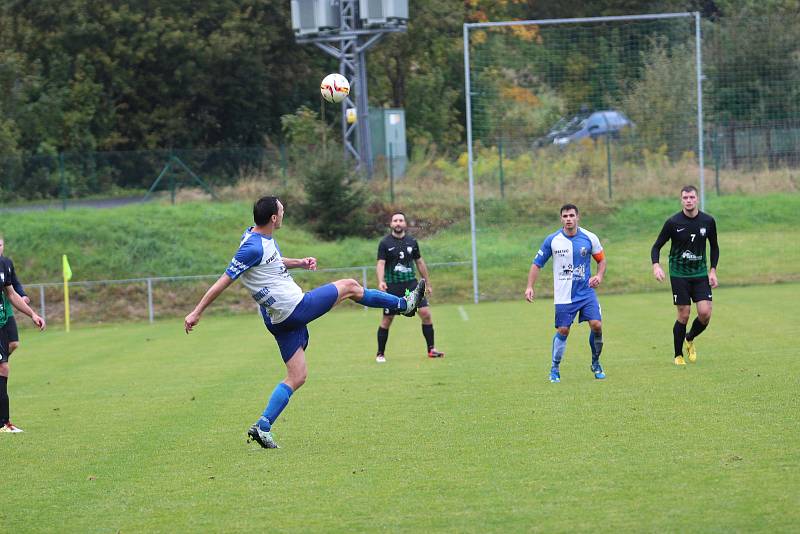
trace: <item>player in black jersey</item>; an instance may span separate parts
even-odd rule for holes
[[[427,267],[421,256],[417,240],[406,233],[407,223],[405,213],[397,212],[392,215],[391,224],[391,233],[381,240],[378,247],[376,271],[379,289],[400,297],[413,290],[417,285],[415,266],[427,283],[426,294],[431,295],[431,284]],[[434,332],[429,305],[425,297],[417,306],[422,323],[422,332],[426,341],[428,358],[442,358],[445,354],[434,347]],[[385,363],[385,349],[391,324],[397,311],[384,308],[382,319],[377,333],[378,347],[376,358],[377,363]]]
[[[673,337],[675,353],[674,361],[675,365],[685,365],[683,346],[685,341],[687,358],[690,363],[694,363],[697,357],[694,339],[704,331],[710,321],[712,310],[712,289],[718,286],[716,271],[719,255],[715,218],[698,210],[698,200],[697,189],[690,185],[681,190],[682,211],[669,218],[664,225],[651,250],[654,277],[660,282],[665,279],[665,274],[659,263],[660,250],[667,241],[672,240],[669,255],[669,271],[673,295],[673,302],[677,309],[677,319],[673,328]],[[691,302],[696,302],[697,314],[688,333],[686,329],[691,309]],[[710,271],[706,255],[706,244],[707,240],[710,248]]]
[[[7,320],[5,324],[2,328],[6,330],[8,342],[8,349],[9,357],[19,346],[19,337],[17,324],[13,312],[12,306],[4,292],[0,292],[0,297],[2,300],[2,305],[7,311]],[[16,277],[12,281],[13,288],[26,304],[30,305],[30,299],[25,292],[23,286]],[[4,256],[5,252],[4,247],[5,243],[4,238],[0,235],[0,256]],[[11,262],[11,257],[7,259]],[[13,261],[12,263],[12,271],[13,269]]]
[[[17,293],[14,289],[14,283],[17,283],[13,263],[7,258],[0,256],[0,289],[3,293],[4,298],[0,299],[0,433],[18,433],[23,431],[11,423],[8,390],[9,365],[8,361],[10,356],[9,343],[9,333],[5,327],[11,310],[5,303],[9,301],[19,310],[31,317],[35,325],[41,329],[45,330],[45,321],[37,315]]]

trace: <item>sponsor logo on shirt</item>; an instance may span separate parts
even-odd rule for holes
[[[554,255],[562,256],[566,256],[570,251],[567,249],[554,249],[553,252]]]
[[[700,231],[701,236],[705,236],[706,234],[706,228],[701,226]]]
[[[681,256],[682,259],[685,259],[695,261],[699,261],[703,259],[703,255],[695,255],[693,252],[689,251],[684,251]]]
[[[237,276],[243,272],[247,269],[247,265],[239,261],[235,257],[230,261],[229,269],[233,274]]]
[[[276,300],[273,296],[269,296],[270,288],[265,287],[260,290],[252,295],[255,301],[262,305],[266,307],[272,306],[276,301]]]
[[[588,254],[588,249],[585,247],[581,247],[580,249],[580,253],[581,257],[586,257]]]
[[[678,233],[683,231],[687,228],[680,228],[675,230],[677,231],[675,232],[679,232]]]

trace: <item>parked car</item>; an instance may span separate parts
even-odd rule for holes
[[[595,139],[600,136],[608,134],[615,138],[619,136],[619,132],[628,127],[632,127],[633,123],[622,112],[613,110],[606,110],[589,113],[580,113],[569,119],[562,119],[542,138],[538,141],[537,145],[553,144],[563,146],[587,137]]]

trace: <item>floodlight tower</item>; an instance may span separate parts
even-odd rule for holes
[[[406,31],[408,18],[408,0],[291,0],[292,23],[297,43],[312,43],[340,61],[339,72],[349,80],[355,96],[355,102],[348,96],[341,104],[341,121],[344,145],[344,153],[356,159],[359,169],[371,178],[373,170],[372,150],[369,124],[366,55],[367,50],[380,41],[386,34]],[[356,108],[356,121],[348,125],[346,114],[347,108]]]

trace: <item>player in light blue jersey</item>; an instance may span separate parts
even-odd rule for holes
[[[572,204],[565,204],[560,210],[563,227],[546,238],[537,253],[530,268],[525,296],[529,302],[533,302],[535,295],[534,286],[540,271],[549,259],[553,257],[554,283],[555,322],[556,333],[552,344],[552,364],[550,375],[550,382],[560,382],[560,366],[570,329],[576,315],[579,314],[579,322],[588,321],[590,327],[589,344],[592,356],[591,370],[596,379],[605,379],[605,374],[599,360],[603,345],[601,313],[595,290],[602,282],[606,268],[606,260],[602,246],[596,235],[578,226],[580,217],[578,208]],[[597,275],[591,276],[591,258],[597,262]]]
[[[185,330],[187,334],[197,325],[204,310],[228,287],[237,279],[241,280],[259,306],[266,327],[275,338],[287,370],[287,377],[276,386],[261,417],[247,432],[248,441],[253,440],[265,448],[278,448],[271,434],[271,428],[295,391],[304,384],[307,376],[305,353],[309,339],[307,324],[326,313],[342,300],[349,299],[367,307],[396,309],[412,317],[418,304],[423,300],[426,282],[422,279],[415,291],[402,298],[377,290],[364,288],[354,279],[338,280],[304,293],[287,270],[291,268],[317,269],[317,260],[313,257],[295,259],[283,257],[272,235],[282,225],[284,207],[277,197],[265,196],[255,202],[253,212],[255,225],[244,232],[238,250],[225,272],[207,291],[195,308],[185,319]]]

